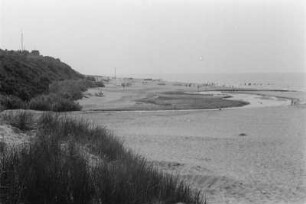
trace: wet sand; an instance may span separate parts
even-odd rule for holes
[[[112,130],[114,134],[122,139],[127,147],[142,155],[159,168],[169,173],[177,174],[194,188],[200,189],[210,203],[301,203],[306,203],[306,127],[306,109],[304,105],[288,106],[287,101],[276,99],[280,104],[275,105],[275,99],[267,97],[259,99],[268,101],[265,105],[246,106],[242,108],[215,110],[155,111],[100,112],[96,111],[87,111],[74,113]],[[260,96],[252,95],[253,99],[258,100]]]
[[[200,94],[209,94],[218,96],[230,96],[230,98],[225,98],[228,100],[233,100],[249,102],[247,103],[249,104],[238,108],[245,108],[264,107],[283,106],[288,106],[292,104],[292,99],[286,98],[284,97],[282,98],[271,95],[263,95],[255,94],[250,92],[242,93],[231,93],[219,91],[207,91],[203,92],[200,92]]]

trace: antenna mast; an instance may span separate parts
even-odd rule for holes
[[[21,32],[21,40],[20,38],[21,42],[21,51],[24,51],[24,44],[23,33],[23,29]]]

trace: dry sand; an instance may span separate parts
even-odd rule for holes
[[[126,146],[145,157],[158,167],[169,173],[177,174],[193,187],[201,190],[206,196],[209,203],[302,203],[306,203],[306,153],[305,149],[306,139],[306,110],[304,105],[290,106],[281,99],[281,104],[276,104],[266,97],[268,107],[263,105],[241,108],[217,110],[152,111],[103,112],[95,111],[86,111],[74,114],[80,115],[96,123],[107,127],[113,131],[115,135],[123,139]],[[134,103],[132,99],[145,95],[140,87],[134,87],[134,91],[124,93],[113,87],[105,90],[105,97],[85,99],[82,103],[88,105],[85,109],[90,110],[90,102],[105,102],[104,106],[126,105],[126,103]],[[290,97],[290,93],[282,93],[282,97]],[[152,86],[146,90],[158,91]],[[168,86],[162,90],[173,89],[173,87]],[[93,104],[94,108],[103,104]],[[277,92],[271,92],[277,95]]]

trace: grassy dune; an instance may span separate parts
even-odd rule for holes
[[[47,113],[35,120],[29,112],[20,112],[16,114],[3,115],[2,119],[7,123],[22,131],[36,133],[33,141],[18,147],[2,147],[0,171],[0,203],[106,203],[110,204],[149,203],[201,203],[199,192],[195,193],[190,188],[173,176],[160,172],[147,163],[145,159],[125,149],[121,142],[106,129],[94,126],[86,121],[72,119],[66,116]]]

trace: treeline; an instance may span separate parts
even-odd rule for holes
[[[103,86],[105,85],[101,82],[96,82],[93,77],[86,77],[72,69],[71,67],[57,59],[40,55],[38,51],[33,52],[23,51],[5,51],[0,49],[0,109],[21,109],[47,110],[56,111],[70,111],[79,110],[82,108],[74,101],[82,98],[82,92],[86,90],[90,87]]]

